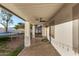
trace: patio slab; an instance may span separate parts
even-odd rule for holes
[[[60,56],[60,55],[56,50],[48,41],[46,42],[41,41],[41,39],[37,38],[36,39],[32,39],[32,43],[30,47],[26,48],[25,48],[20,52],[18,56]]]

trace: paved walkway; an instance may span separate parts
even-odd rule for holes
[[[49,42],[44,42],[40,40],[42,39],[39,38],[35,38],[37,39],[32,39],[32,43],[30,47],[26,48],[25,48],[20,52],[19,56],[60,56],[60,55],[55,49]]]

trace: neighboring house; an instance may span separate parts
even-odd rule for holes
[[[8,30],[8,32],[12,32],[16,31],[16,29],[12,27],[9,27]]]
[[[0,32],[4,32],[6,30],[4,28],[0,28]]]
[[[20,33],[24,33],[24,29],[17,29],[16,32]]]
[[[14,32],[15,30],[13,27],[9,27],[8,30],[8,32]],[[0,28],[0,32],[5,32],[5,29],[4,28]]]

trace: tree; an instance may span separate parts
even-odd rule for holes
[[[24,29],[24,23],[18,23],[19,27],[20,28]]]
[[[16,24],[14,28],[17,29],[24,29],[24,23],[18,23],[17,26]]]
[[[12,14],[7,11],[3,9],[2,9],[0,13],[0,24],[4,26],[6,32],[8,32],[8,28],[10,24],[13,24],[13,20],[12,19],[11,20]]]

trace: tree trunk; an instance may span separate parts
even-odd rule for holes
[[[8,21],[5,28],[6,32],[8,32]]]
[[[8,32],[8,27],[7,28],[6,26],[5,31]]]

